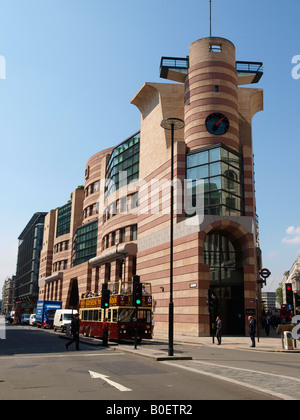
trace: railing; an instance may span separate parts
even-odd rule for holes
[[[163,57],[162,56],[160,68],[164,67],[180,69],[188,69],[189,67],[189,58],[168,57],[167,57]]]
[[[187,74],[187,70],[189,69],[189,57],[184,58],[176,57],[162,57],[161,60],[160,67],[161,77],[167,78],[168,70],[171,69],[175,70],[178,72]],[[236,69],[238,73],[248,73],[255,74],[253,83],[258,82],[261,77],[263,73],[263,62],[236,61]]]
[[[261,62],[254,62],[242,61],[238,61],[237,60],[236,65],[237,72],[254,73],[263,72],[263,63]]]

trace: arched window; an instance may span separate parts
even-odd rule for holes
[[[242,251],[236,243],[231,240],[230,234],[223,231],[215,231],[208,234],[204,242],[204,264],[209,266],[209,272],[210,280],[209,287],[215,298],[215,305],[211,314],[211,322],[214,322],[217,315],[221,316],[224,334],[244,334],[245,330],[244,319],[244,279],[242,263]]]

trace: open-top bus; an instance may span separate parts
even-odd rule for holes
[[[136,319],[136,309],[132,304],[132,282],[119,281],[119,282],[108,284],[108,288],[111,292],[110,297],[109,309],[101,309],[101,296],[90,296],[81,299],[79,312],[80,318],[80,331],[84,336],[103,338],[103,322],[105,317],[108,317],[109,331],[109,339],[113,341],[134,341],[137,327],[137,339],[139,343],[144,339],[152,339],[151,323],[152,319],[152,295],[150,283],[143,283],[143,290],[142,303],[138,310]]]

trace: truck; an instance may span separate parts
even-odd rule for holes
[[[60,301],[39,301],[37,302],[36,311],[36,323],[37,327],[42,328],[53,328],[53,323],[56,310],[61,309],[62,307],[62,302]]]

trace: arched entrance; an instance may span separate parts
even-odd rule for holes
[[[214,320],[217,315],[220,315],[222,322],[222,333],[229,335],[244,335],[245,331],[244,314],[245,310],[244,305],[244,274],[242,262],[242,251],[236,241],[232,242],[230,235],[225,231],[220,231],[216,230],[207,234],[204,243],[204,264],[209,265],[209,285],[212,292],[216,298],[213,310],[212,319]]]

